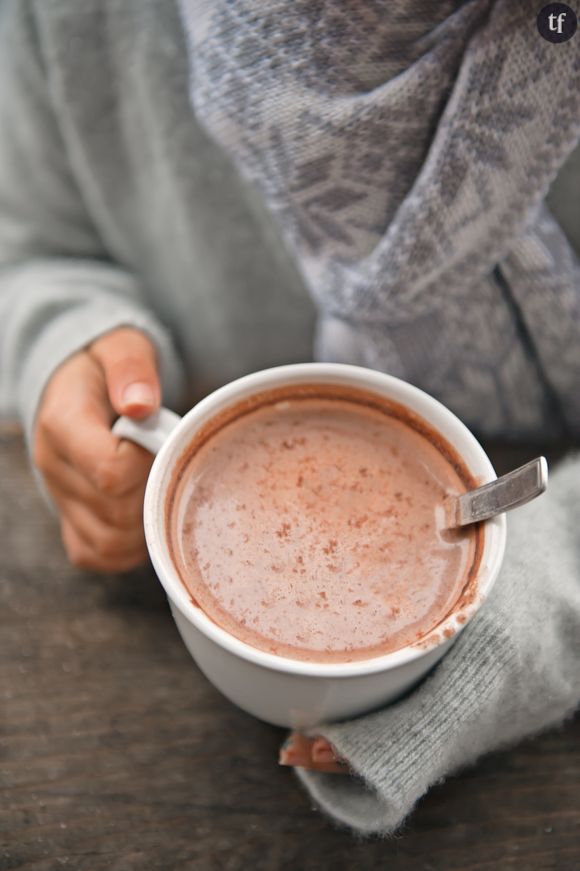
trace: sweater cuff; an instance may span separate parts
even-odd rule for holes
[[[466,630],[432,674],[407,698],[380,711],[354,720],[315,729],[311,733],[327,738],[340,756],[348,761],[353,773],[348,777],[296,769],[298,776],[320,808],[337,822],[365,834],[387,834],[398,828],[430,787],[468,762],[473,762],[493,744],[494,716],[501,715],[501,703],[508,677],[516,665],[517,652],[508,632],[488,623],[485,614],[480,614]],[[484,710],[489,729],[480,730]]]
[[[164,404],[175,407],[183,397],[185,388],[184,372],[168,332],[148,311],[121,302],[98,299],[72,307],[49,323],[36,340],[23,368],[18,387],[19,409],[29,451],[32,445],[36,415],[45,388],[55,370],[68,358],[86,347],[100,336],[112,330],[122,327],[132,327],[145,333],[154,344],[157,351],[160,377]]]

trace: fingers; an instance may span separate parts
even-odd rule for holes
[[[77,427],[76,432],[69,430],[62,433],[58,441],[51,443],[55,453],[63,463],[75,470],[89,485],[96,496],[115,498],[122,497],[145,483],[154,458],[148,451],[128,441],[121,441],[109,432],[103,432],[90,425],[87,419]]]
[[[161,399],[161,392],[158,374],[155,349],[151,341],[140,331],[130,328],[123,328],[111,332],[94,342],[89,349],[89,354],[100,366],[104,374],[108,396],[112,407],[119,414],[138,418],[149,415],[159,407]]]
[[[116,528],[124,529],[141,524],[144,496],[146,484],[146,476],[136,484],[134,488],[120,494],[113,499],[100,492],[78,471],[55,454],[43,475],[46,484],[50,492],[72,500],[80,501],[94,512],[100,519]]]
[[[147,558],[146,548],[140,547],[134,550],[128,550],[121,552],[116,552],[106,556],[99,550],[98,546],[82,537],[75,527],[64,515],[61,520],[61,532],[63,543],[68,557],[72,564],[79,568],[95,571],[115,573],[129,571],[143,564]]]
[[[138,550],[145,542],[141,516],[142,500],[131,506],[132,522],[126,522],[123,526],[115,524],[111,518],[104,518],[100,515],[86,502],[74,496],[63,495],[62,491],[57,491],[54,497],[55,502],[62,516],[67,518],[81,536],[106,558],[114,556],[115,552]]]
[[[103,372],[97,362],[85,353],[73,357],[55,373],[46,390],[38,416],[35,443],[35,462],[45,476],[50,476],[54,469],[54,455],[58,457],[83,476],[94,489],[105,496],[119,496],[133,489],[146,479],[153,460],[152,456],[142,448],[132,443],[120,440],[109,430],[114,415],[107,398]]]
[[[294,731],[281,748],[279,758],[279,764],[287,766],[296,767],[327,773],[349,773],[348,764],[337,756],[331,744],[325,739],[320,737],[314,738],[303,735]]]
[[[105,572],[121,572],[142,564],[148,559],[142,520],[144,484],[122,497],[111,500],[94,491],[82,477],[60,460],[60,466],[56,466],[55,477],[44,478],[60,515],[63,542],[69,559],[75,566]]]
[[[143,488],[132,492],[124,499],[115,500],[108,507],[105,500],[95,508],[95,497],[90,493],[79,498],[73,486],[70,493],[65,492],[64,488],[46,481],[60,515],[63,542],[70,561],[76,566],[104,572],[118,572],[127,570],[144,563],[148,557],[142,521]]]

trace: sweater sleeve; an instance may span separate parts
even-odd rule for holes
[[[346,777],[302,771],[298,775],[317,802],[333,819],[360,832],[386,834],[397,828],[431,786],[486,753],[508,745],[555,724],[571,714],[580,701],[580,539],[577,526],[580,502],[580,457],[568,460],[555,472],[546,495],[510,515],[505,562],[491,596],[429,678],[403,700],[368,716],[314,730],[328,739],[338,753],[348,761],[355,774]]]
[[[30,444],[36,411],[44,388],[52,373],[63,361],[102,334],[120,326],[132,326],[145,332],[156,345],[165,402],[170,405],[179,401],[183,383],[181,365],[168,332],[145,305],[138,278],[125,268],[111,262],[84,206],[51,103],[50,88],[29,5],[25,0],[7,0],[0,9],[0,418],[20,417]]]

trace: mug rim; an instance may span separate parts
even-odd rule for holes
[[[297,363],[260,370],[229,382],[206,396],[184,415],[167,438],[155,458],[147,482],[144,503],[144,528],[149,554],[157,575],[172,605],[180,611],[184,618],[220,647],[243,659],[270,670],[313,677],[342,678],[388,671],[419,659],[460,633],[470,621],[490,592],[499,572],[504,556],[507,524],[504,513],[483,523],[483,543],[480,563],[476,574],[477,594],[474,600],[462,607],[455,604],[449,614],[420,639],[399,649],[374,657],[347,662],[323,662],[293,659],[264,651],[241,640],[218,625],[193,602],[169,554],[166,531],[166,493],[175,464],[196,430],[223,409],[251,395],[276,387],[300,383],[331,383],[371,390],[401,403],[416,413],[453,445],[472,474],[486,483],[495,479],[497,475],[485,451],[471,432],[453,412],[429,394],[397,377],[363,367],[338,363]],[[447,431],[442,432],[437,419],[443,420],[456,437],[451,439]],[[468,452],[477,467],[464,456]],[[463,442],[460,448],[455,440]]]

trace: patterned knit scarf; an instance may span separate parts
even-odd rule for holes
[[[520,436],[580,433],[580,263],[542,201],[555,174],[580,138],[580,32],[567,43],[551,44],[536,29],[537,3],[524,0],[181,0],[190,56],[192,106],[212,137],[231,154],[241,172],[259,187],[299,265],[320,312],[316,354],[321,359],[359,363],[395,374],[433,393],[481,433]]]

